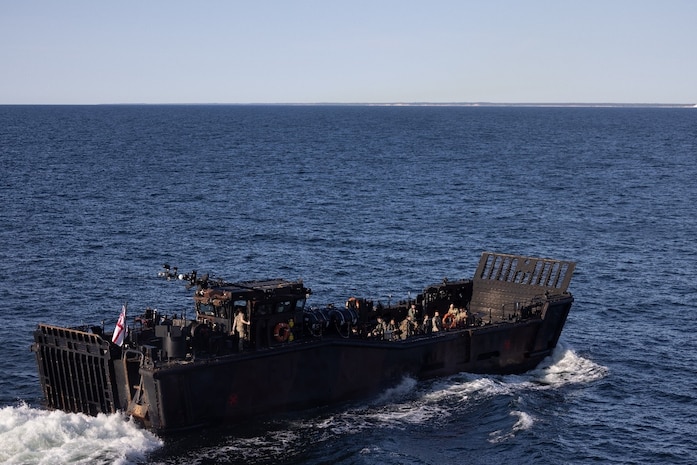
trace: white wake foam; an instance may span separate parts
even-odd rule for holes
[[[416,388],[418,381],[410,377],[404,377],[399,384],[391,388],[386,389],[372,404],[381,404],[409,395]]]
[[[549,358],[542,362],[542,364],[526,375],[532,377],[532,381],[544,386],[555,388],[570,384],[582,384],[589,383],[604,378],[608,373],[608,369],[588,359],[582,357],[578,355],[572,350],[560,345]]]
[[[463,373],[421,385],[411,378],[405,378],[397,387],[387,390],[368,405],[333,415],[323,421],[313,423],[313,427],[330,430],[338,434],[350,431],[354,432],[377,425],[392,428],[400,428],[415,424],[419,424],[433,419],[444,420],[460,405],[464,406],[476,400],[503,395],[516,395],[526,391],[558,389],[566,385],[586,384],[605,377],[608,373],[606,368],[578,355],[574,351],[563,346],[559,346],[550,357],[545,360],[535,369],[521,375],[492,376]],[[531,428],[534,423],[534,416],[520,410],[515,410],[510,413],[518,418],[509,432],[494,431],[489,440],[497,442],[505,440],[524,430]]]
[[[529,414],[522,411],[515,410],[510,413],[511,416],[517,417],[517,420],[509,431],[497,430],[489,434],[489,443],[500,443],[512,438],[518,433],[530,429],[534,423],[534,418]]]
[[[101,414],[97,417],[36,409],[23,404],[18,406],[9,406],[0,409],[0,464],[33,464],[42,465],[71,464],[118,464],[123,465],[143,460],[146,453],[163,445],[162,441],[151,433],[140,428],[120,414],[108,415]]]

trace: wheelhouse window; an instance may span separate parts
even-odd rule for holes
[[[276,309],[277,313],[284,313],[290,311],[292,308],[291,301],[281,301],[283,302],[278,302],[277,305]]]
[[[213,305],[199,303],[198,306],[198,312],[199,314],[203,314],[211,316],[215,316],[215,309]]]
[[[247,300],[243,300],[239,299],[241,300],[235,300],[233,303],[233,314],[232,312],[233,318],[237,313],[238,311],[242,311],[245,315],[247,312]]]

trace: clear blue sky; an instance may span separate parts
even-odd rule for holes
[[[0,104],[61,103],[278,103],[490,102],[499,103],[559,102],[604,103],[697,103],[697,0],[476,0],[335,0],[237,0],[203,1],[117,0],[0,0]]]

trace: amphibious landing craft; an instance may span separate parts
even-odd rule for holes
[[[39,323],[33,346],[47,407],[92,415],[123,411],[151,430],[162,433],[222,422],[237,422],[251,416],[314,407],[369,395],[399,382],[403,377],[430,378],[462,372],[485,373],[520,373],[536,367],[556,346],[574,299],[567,289],[575,266],[574,262],[484,252],[473,279],[448,281],[428,286],[415,299],[383,305],[362,297],[350,297],[343,306],[308,307],[307,302],[311,292],[302,282],[281,279],[235,282],[199,277],[195,272],[180,275],[167,265],[161,275],[168,279],[185,279],[193,290],[195,318],[164,314],[149,309],[127,322],[125,306],[114,333],[106,333],[101,326],[67,328]]]

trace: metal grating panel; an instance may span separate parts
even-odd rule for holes
[[[80,412],[92,415],[100,413],[112,413],[117,410],[110,368],[110,344],[98,335],[75,329],[63,328],[40,324],[34,335],[35,343],[33,348],[36,353],[40,379],[48,407],[71,412]]]
[[[539,287],[542,291],[546,290],[556,293],[566,292],[575,266],[575,262],[529,257],[483,252],[474,280],[481,282],[488,281],[495,285],[515,284]]]
[[[553,295],[563,294],[567,291],[575,266],[574,262],[550,259],[484,252],[481,257],[473,282],[472,310],[481,311],[498,310],[513,306],[519,303],[524,304],[535,298],[546,294]]]

